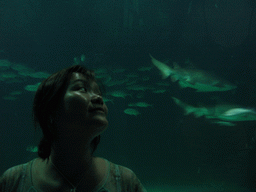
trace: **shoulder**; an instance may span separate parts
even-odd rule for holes
[[[123,179],[130,180],[137,178],[136,174],[130,169],[124,166],[120,165],[118,165],[121,175],[123,178]]]
[[[15,191],[16,187],[17,188],[22,177],[23,170],[26,168],[24,167],[28,164],[19,164],[21,165],[17,165],[6,170],[3,174],[0,179],[0,191],[10,190],[11,191]]]
[[[6,170],[1,177],[1,179],[8,180],[17,180],[21,174],[23,169],[24,164],[19,164],[21,165],[17,165]]]
[[[136,175],[132,170],[126,167],[121,165],[117,165],[113,163],[110,164],[112,164],[111,168],[112,167],[115,176],[118,176],[118,173],[116,172],[119,172],[121,183],[121,185],[124,190],[125,191],[142,192],[146,192],[146,190],[145,189]],[[116,170],[117,168],[118,170],[118,171]]]

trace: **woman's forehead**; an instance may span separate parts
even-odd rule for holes
[[[71,80],[71,82],[79,79],[86,80],[87,80],[87,79],[84,74],[76,72],[73,72],[71,75],[70,82]]]
[[[84,74],[76,72],[73,72],[70,79],[70,83],[69,83],[70,85],[78,81],[89,83],[95,86],[99,86],[98,85],[95,80],[96,79],[88,79]]]

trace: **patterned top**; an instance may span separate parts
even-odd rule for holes
[[[105,175],[101,182],[96,186],[92,192],[147,192],[133,171],[123,166],[117,165],[104,159],[107,163],[108,167]],[[18,165],[8,169],[3,175],[0,180],[0,191],[3,192],[42,192],[38,189],[33,185],[32,179],[33,175],[32,174],[32,166],[35,159],[24,164]]]

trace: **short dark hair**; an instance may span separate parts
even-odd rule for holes
[[[76,72],[84,75],[84,77],[90,81],[95,81],[102,86],[102,84],[96,79],[94,71],[87,69],[80,65],[73,65],[73,66],[63,69],[53,74],[43,81],[39,86],[35,94],[33,105],[33,113],[32,113],[35,129],[39,125],[42,131],[43,136],[38,145],[38,156],[43,159],[49,158],[51,151],[51,147],[53,142],[57,136],[57,132],[55,127],[51,126],[54,114],[59,106],[61,98],[65,92],[69,83],[72,73]],[[92,154],[96,149],[100,141],[100,135],[93,139],[91,144]]]

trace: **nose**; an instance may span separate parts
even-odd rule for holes
[[[91,99],[92,103],[104,104],[103,103],[103,99],[101,95],[93,93]]]

